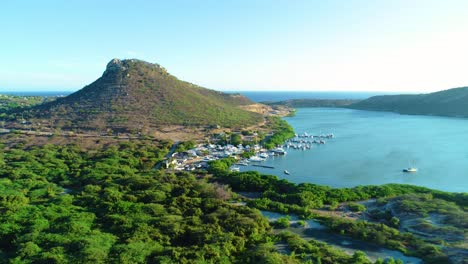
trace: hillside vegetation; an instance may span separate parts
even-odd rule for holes
[[[171,75],[161,66],[138,60],[122,60],[114,59],[109,63],[105,72],[99,79],[77,92],[53,102],[37,106],[20,113],[24,116],[31,118],[32,123],[42,123],[55,128],[94,130],[109,130],[131,132],[142,132],[169,125],[202,126],[242,127],[259,123],[262,119],[262,115],[240,109],[239,106],[251,104],[253,103],[243,96],[227,94],[203,88],[187,82],[182,81]]]
[[[4,119],[9,117],[8,116],[7,112],[11,112],[11,111],[23,109],[36,105],[54,100],[55,100],[55,97],[30,96],[22,96],[10,95],[0,94],[0,118]]]
[[[389,111],[404,114],[435,115],[441,116],[464,117],[468,117],[468,87],[461,87],[433,93],[413,95],[397,95],[375,96],[365,100],[356,103],[349,106],[351,108],[364,110],[383,111]]]

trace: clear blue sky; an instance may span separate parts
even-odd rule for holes
[[[99,77],[112,58],[136,58],[160,64],[181,79],[219,90],[320,90],[431,91],[468,85],[468,1],[398,0],[345,0],[335,1],[291,0],[181,1],[95,1],[82,0],[58,1],[21,1],[5,0],[0,7],[0,91],[12,91],[77,90]]]

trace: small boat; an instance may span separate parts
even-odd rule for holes
[[[255,162],[259,162],[264,161],[266,160],[258,156],[253,156],[249,158],[249,161]]]
[[[288,153],[282,148],[279,147],[274,149],[271,151],[277,155],[285,155]]]
[[[249,165],[247,161],[241,161],[239,162],[235,165],[244,166],[248,166]]]
[[[418,169],[413,167],[411,167],[403,169],[403,172],[410,173],[414,173],[418,171]]]
[[[234,166],[230,168],[231,172],[240,172],[240,167],[234,167]]]
[[[289,175],[290,174],[289,171],[285,170],[284,169],[284,174]]]

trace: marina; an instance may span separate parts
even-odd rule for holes
[[[305,132],[301,134],[296,134],[294,138],[290,139],[285,142],[284,147],[288,149],[303,150],[311,150],[314,144],[319,145],[323,145],[327,143],[325,139],[329,140],[334,138],[334,134],[330,133],[331,134],[310,135],[306,132]]]
[[[238,172],[243,171],[247,168],[252,169],[256,168],[265,169],[276,169],[274,165],[264,164],[269,160],[287,156],[288,151],[305,150],[312,150],[312,144],[325,144],[324,138],[331,140],[334,138],[334,134],[330,134],[310,135],[307,131],[301,134],[296,134],[295,137],[288,140],[282,145],[269,150],[258,144],[252,146],[240,144],[236,146],[228,144],[224,145],[204,144],[200,144],[189,150],[182,152],[177,152],[172,154],[171,158],[165,161],[166,168],[173,168],[178,171],[193,171],[199,169],[205,169],[209,166],[209,162],[219,159],[233,157],[238,161],[229,169],[233,172]],[[254,153],[248,158],[241,158],[245,152]],[[283,173],[289,175],[290,171],[284,170]],[[319,138],[318,140],[313,138]]]

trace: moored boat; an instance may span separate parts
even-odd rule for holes
[[[249,158],[249,161],[256,162],[260,162],[266,160],[258,156],[253,156]]]
[[[418,171],[418,169],[413,167],[411,167],[403,169],[403,172],[410,173],[414,173]]]
[[[280,148],[276,148],[271,151],[277,155],[286,155],[287,153],[284,149],[279,147]]]

